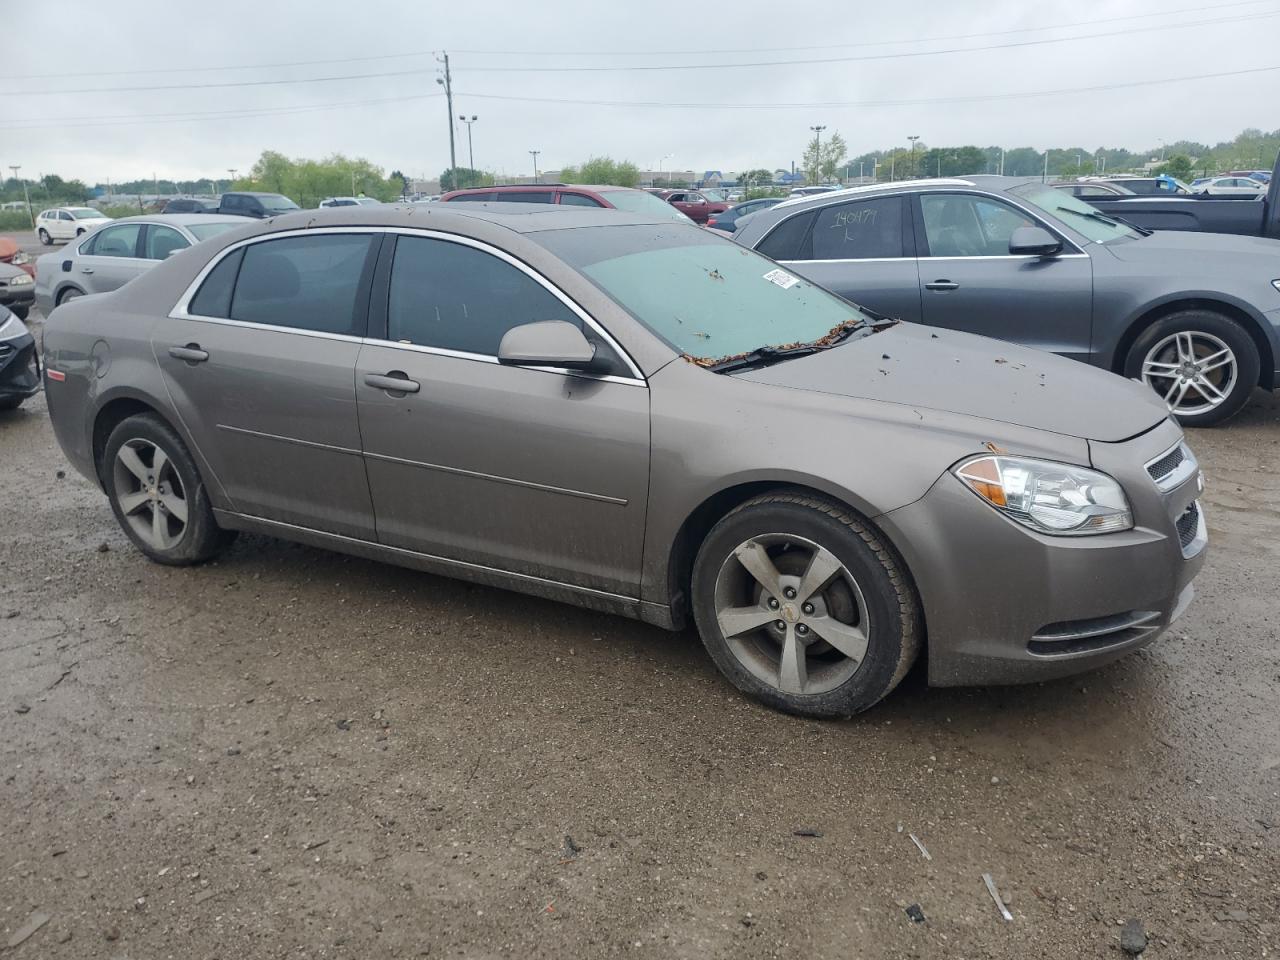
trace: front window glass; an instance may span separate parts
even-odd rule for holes
[[[148,229],[144,246],[144,258],[152,260],[163,260],[177,251],[190,246],[189,242],[182,234],[170,227],[161,225],[152,225]]]
[[[677,225],[658,227],[640,225],[559,230],[543,234],[543,243],[556,255],[580,271],[633,316],[678,351],[695,358],[714,359],[745,353],[760,347],[814,342],[848,321],[866,319],[857,308],[762,257],[708,231]]]
[[[538,321],[561,320],[582,328],[582,320],[565,304],[524,272],[487,252],[465,245],[438,239],[402,236],[397,241],[391,274],[388,307],[388,338],[396,342],[441,348],[486,356],[496,356],[503,335],[513,327]]]
[[[1065,223],[1073,230],[1094,242],[1105,243],[1121,239],[1135,239],[1141,235],[1130,227],[1106,217],[1093,207],[1074,197],[1070,197],[1034,183],[1014,188],[1011,192],[1023,200],[1054,218]]]
[[[72,208],[68,211],[74,219],[91,219],[102,218],[103,214],[99,211],[91,208]]]
[[[688,217],[665,200],[647,192],[635,190],[618,190],[605,193],[605,197],[613,207],[630,212],[664,218],[682,223],[689,223]]]
[[[232,299],[230,317],[235,320],[338,334],[355,335],[356,298],[372,238],[365,234],[330,234],[326,235],[291,237],[257,243],[246,248]]]
[[[996,256],[1009,254],[1009,239],[1017,227],[1038,225],[1029,216],[1001,202],[984,197],[960,194],[927,194],[920,197],[921,206],[930,255],[936,257]],[[1045,188],[1057,202],[1079,202],[1049,188]]]

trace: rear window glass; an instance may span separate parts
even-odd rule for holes
[[[219,318],[226,318],[230,316],[230,304],[236,278],[243,255],[243,248],[224,257],[208,275],[189,305],[188,312],[194,315]]]
[[[775,227],[756,248],[761,253],[775,260],[781,261],[810,259],[809,228],[815,216],[813,210],[790,217]]]
[[[368,234],[331,234],[327,235],[291,237],[257,243],[246,248],[233,295],[230,315],[233,320],[337,334],[355,335],[356,299],[372,239]]]
[[[819,210],[812,237],[812,258],[817,260],[832,259],[854,259],[899,258],[903,256],[902,201],[900,197],[884,197],[828,206]]]

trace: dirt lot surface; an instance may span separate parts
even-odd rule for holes
[[[1095,674],[1047,685],[1006,689],[928,690],[919,669],[878,709],[847,722],[805,722],[746,703],[717,675],[695,637],[263,538],[243,537],[219,563],[193,570],[152,566],[127,544],[99,491],[65,467],[40,398],[0,420],[0,946],[3,956],[57,958],[689,957],[694,958],[1120,958],[1121,920],[1142,921],[1151,958],[1263,957],[1280,947],[1280,472],[1280,400],[1262,394],[1232,425],[1191,438],[1206,467],[1212,553],[1187,616],[1156,646]],[[982,880],[990,873],[1014,918],[1003,922]]]

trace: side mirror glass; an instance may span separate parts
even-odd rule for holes
[[[1015,229],[1011,235],[1009,243],[1009,251],[1010,255],[1053,256],[1059,254],[1063,248],[1062,242],[1042,227],[1036,226],[1023,226]]]
[[[514,327],[503,336],[499,347],[498,358],[500,363],[507,365],[548,366],[587,371],[596,364],[596,347],[586,337],[580,328],[569,322],[556,320],[530,323]]]

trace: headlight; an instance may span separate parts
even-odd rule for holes
[[[18,265],[30,262],[30,256],[24,251],[18,251],[12,258],[10,262],[16,265]]]
[[[13,277],[8,281],[9,287],[27,285],[33,283],[32,278],[28,275],[24,273]]]
[[[964,462],[954,469],[955,475],[975,493],[1004,515],[1038,532],[1057,535],[1087,535],[1127,530],[1133,527],[1132,513],[1122,487],[1109,476],[1083,467],[1046,461],[1007,456],[982,456]]]
[[[1280,279],[1272,280],[1272,285],[1280,292]]]

